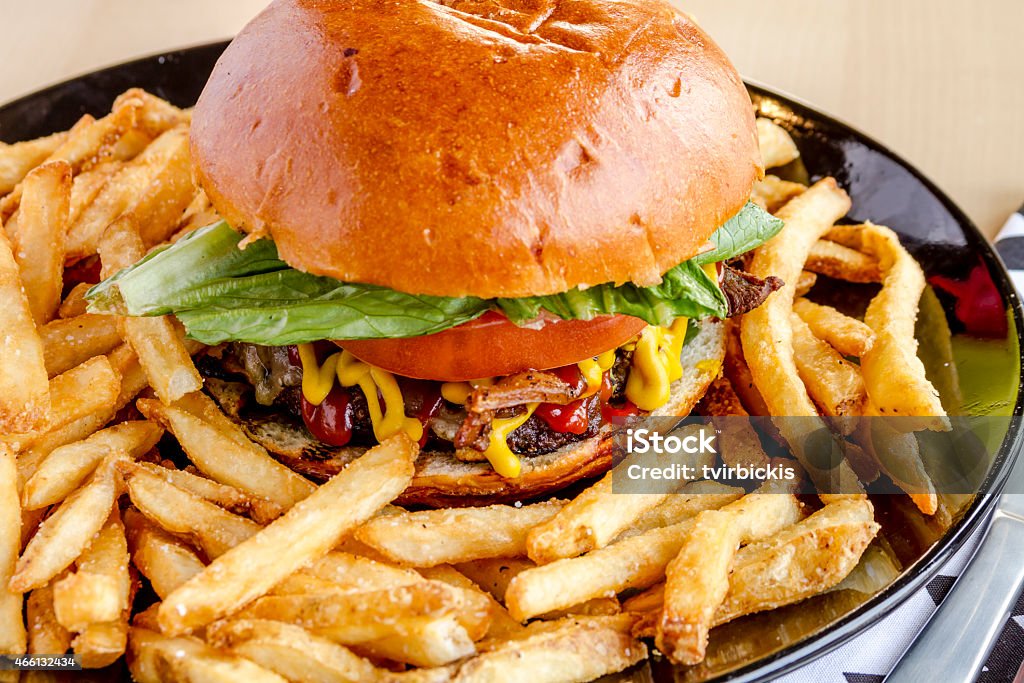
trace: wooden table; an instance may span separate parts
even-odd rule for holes
[[[788,92],[856,126],[903,155],[946,190],[972,216],[986,234],[993,235],[1006,217],[1024,201],[1024,6],[1020,0],[684,0],[680,5],[693,14],[728,52],[744,76]],[[0,102],[47,84],[127,58],[230,36],[265,4],[264,0],[55,0],[37,2],[0,1],[3,31],[0,46]]]

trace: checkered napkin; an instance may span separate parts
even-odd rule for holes
[[[926,586],[886,617],[849,642],[827,655],[779,679],[784,683],[805,683],[809,681],[825,683],[881,683],[947,594],[975,551],[987,524],[982,525]],[[1011,683],[1024,661],[1024,593],[1018,599],[1011,616],[1002,629],[999,639],[977,679],[978,683]],[[1009,219],[996,238],[995,247],[1004,261],[1019,292],[1024,293],[1024,206]]]

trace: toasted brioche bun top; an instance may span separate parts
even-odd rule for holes
[[[194,111],[191,148],[200,182],[221,214],[241,230],[273,236],[283,259],[298,269],[343,280],[381,285],[409,293],[449,296],[510,297],[548,294],[605,282],[655,284],[664,272],[697,252],[713,231],[741,208],[761,170],[751,102],[735,69],[715,43],[689,19],[660,0],[276,0],[238,35],[218,62]]]

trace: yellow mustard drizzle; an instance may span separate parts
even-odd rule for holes
[[[508,418],[497,418],[493,420],[488,448],[484,451],[484,455],[497,473],[505,478],[517,478],[521,471],[521,460],[508,446],[507,439],[510,434],[525,423],[537,408],[540,403],[529,403],[524,413]]]
[[[636,343],[632,364],[632,369],[627,379],[625,393],[627,398],[643,411],[653,411],[668,402],[671,392],[670,384],[681,378],[683,373],[680,357],[687,330],[687,318],[678,318],[668,328],[651,326],[644,329]]]
[[[347,351],[333,354],[321,365],[317,363],[312,344],[299,344],[298,349],[303,369],[302,391],[307,400],[317,406],[329,395],[335,376],[343,387],[359,386],[367,397],[380,395],[384,400],[383,411],[378,401],[367,401],[375,437],[381,441],[402,430],[417,442],[423,435],[423,426],[419,420],[405,416],[403,396],[393,374],[359,360]],[[671,394],[671,384],[682,377],[683,369],[680,357],[687,330],[687,318],[678,318],[668,327],[647,326],[639,336],[619,347],[634,352],[631,371],[628,377],[625,392],[627,398],[643,411],[653,411],[668,402]],[[525,423],[540,403],[529,403],[525,412],[509,418],[493,419],[489,443],[484,455],[498,474],[508,478],[517,478],[521,471],[521,460],[507,445],[508,436]],[[584,397],[600,391],[603,375],[614,365],[617,349],[611,349],[593,358],[583,360],[577,364],[587,384]],[[495,378],[483,378],[466,382],[446,382],[441,384],[441,395],[445,400],[463,406],[475,387],[493,385]],[[703,266],[710,277],[718,281],[714,263]]]
[[[615,348],[601,354],[594,358],[584,360],[577,363],[579,369],[587,384],[587,388],[583,396],[588,396],[593,394],[600,390],[602,381],[603,374],[613,366],[615,359]]]
[[[302,343],[298,348],[303,370],[303,396],[314,405],[319,405],[329,395],[335,376],[343,387],[359,386],[365,395],[375,437],[378,441],[382,441],[400,432],[404,432],[415,441],[419,441],[423,434],[423,425],[418,419],[405,416],[404,400],[400,388],[393,374],[360,361],[347,351],[333,354],[319,367],[312,345]],[[378,395],[384,399],[384,410],[380,405]]]
[[[441,384],[441,393],[443,398],[452,403],[460,405],[464,405],[475,388],[483,386],[492,386],[494,383],[494,378],[483,378],[474,380],[457,382],[446,382]]]

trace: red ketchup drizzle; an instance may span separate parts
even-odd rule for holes
[[[588,399],[584,398],[565,405],[561,405],[550,403],[543,403],[536,409],[534,414],[541,418],[555,431],[565,433],[581,434],[585,432],[589,424],[588,405]]]
[[[421,448],[425,445],[430,435],[430,431],[427,425],[430,419],[436,415],[442,406],[443,401],[440,391],[440,383],[406,378],[400,378],[400,385],[408,416],[418,419],[424,426],[423,435],[419,442]]]
[[[589,397],[585,397],[564,405],[549,403],[543,403],[536,409],[535,414],[547,423],[550,428],[557,432],[579,434],[585,433],[589,425]],[[574,393],[581,394],[587,389],[587,382],[577,365],[569,365],[545,371],[555,375],[568,384]]]
[[[352,438],[354,417],[354,409],[349,391],[336,383],[320,405],[315,406],[302,395],[301,400],[301,413],[306,427],[318,440],[333,446],[342,447],[348,444]],[[322,363],[338,347],[319,343],[314,346],[318,363]],[[297,346],[289,346],[288,351],[289,360],[294,366],[302,367]]]
[[[339,447],[347,445],[352,438],[354,410],[349,392],[336,383],[325,400],[319,406],[313,406],[303,395],[302,402],[302,414],[304,422],[311,433],[319,440],[330,445]]]
[[[626,400],[622,404],[614,405],[609,402],[612,395],[612,387],[610,381],[610,376],[607,372],[602,379],[602,385],[600,393],[602,417],[603,423],[608,423],[617,417],[625,417],[637,415],[639,411],[638,407],[630,401]]]

